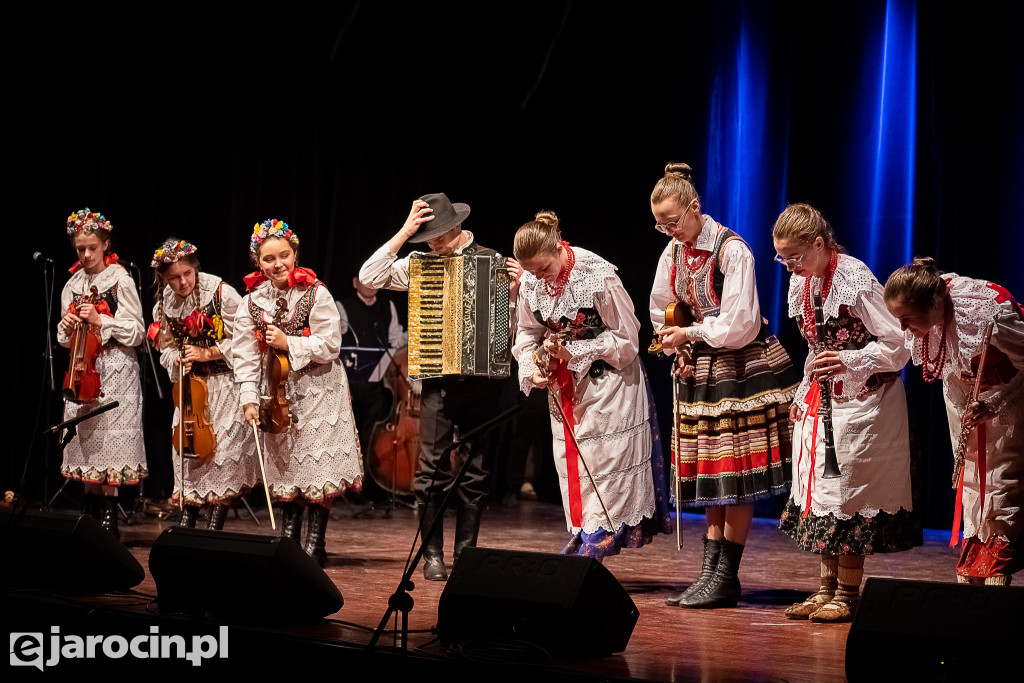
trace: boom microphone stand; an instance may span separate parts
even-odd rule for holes
[[[437,511],[424,537],[420,539],[420,547],[408,566],[397,588],[388,601],[388,609],[378,626],[366,649],[372,651],[385,629],[390,618],[398,612],[402,612],[401,641],[400,649],[403,654],[407,653],[408,635],[408,616],[413,606],[413,600],[409,592],[415,588],[411,578],[423,556],[427,542],[434,534],[443,522],[444,514],[466,473],[472,456],[466,458]],[[476,437],[481,436],[509,419],[522,410],[522,405],[516,405],[475,428],[445,448],[440,457],[442,459],[450,457],[451,453]]]

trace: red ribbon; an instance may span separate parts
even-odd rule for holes
[[[314,271],[310,269],[302,267],[297,267],[289,274],[288,281],[289,286],[305,285],[310,286],[316,282],[317,277]]]
[[[112,253],[104,257],[104,262],[107,266],[118,263],[118,258],[116,253]],[[81,261],[76,261],[72,267],[68,269],[69,273],[73,274],[84,267]]]
[[[570,521],[573,527],[582,527],[582,499],[579,472],[579,454],[573,435],[575,430],[574,409],[574,379],[573,374],[564,363],[560,363],[557,369],[552,375],[559,388],[559,398],[562,408],[569,500]]]
[[[158,339],[160,334],[161,328],[160,322],[155,321],[148,326],[147,332],[147,336],[154,348],[159,348],[159,343]]]
[[[987,443],[987,424],[983,422],[977,426],[978,459],[977,468],[979,475],[980,505],[981,514],[979,518],[984,519],[983,515],[985,504],[987,465],[986,457]],[[955,547],[959,541],[963,502],[963,487],[966,470],[966,462],[960,475],[955,499],[954,518],[951,532],[950,547]]]
[[[819,420],[818,416],[821,403],[820,398],[820,388],[819,381],[814,381],[803,401],[806,407],[802,425],[801,435],[803,433],[807,418],[813,415],[815,419],[813,424],[811,449],[809,454],[810,458],[806,500],[803,511],[803,517],[807,517],[811,506],[812,498],[811,494],[815,472],[817,436]],[[798,468],[802,457],[802,446],[803,438],[801,438],[800,451],[798,457]]]
[[[302,267],[295,267],[288,277],[288,286],[293,287],[299,285],[311,285],[315,283],[317,279],[315,272],[310,269]],[[246,291],[251,291],[254,287],[269,279],[262,271],[255,271],[242,278],[246,287]]]

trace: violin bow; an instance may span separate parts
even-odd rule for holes
[[[184,508],[185,486],[185,462],[184,449],[185,415],[184,410],[185,406],[184,399],[184,368],[183,359],[179,351],[179,381],[178,385],[179,397],[179,441],[178,446],[179,462],[181,481],[181,491],[179,497],[179,510],[183,513]]]
[[[681,525],[681,517],[679,513],[680,502],[679,463],[679,447],[678,430],[679,426],[678,405],[678,379],[676,370],[678,361],[673,357],[673,366],[671,375],[673,390],[673,428],[672,433],[673,441],[672,445],[673,451],[673,472],[676,513],[676,532],[677,550],[681,550],[682,546]]]
[[[556,386],[549,383],[548,388],[552,394],[565,428],[568,432],[577,451],[577,456],[582,463],[607,520],[610,526],[609,532],[614,534],[618,528],[608,510],[600,494],[598,485],[584,457],[576,436],[574,428],[570,427],[560,399],[560,389]],[[550,378],[550,373],[547,368],[547,363],[543,362],[537,366],[544,376]],[[564,333],[556,333],[550,337],[561,347]],[[550,360],[550,354],[541,347],[541,354]]]
[[[259,435],[255,421],[251,422],[256,443],[256,450],[262,478],[264,483],[264,488],[272,529],[276,531],[276,523],[266,477],[264,462],[259,442]]]
[[[569,426],[565,413],[560,400],[560,389],[554,389],[554,398],[560,414],[575,447],[577,451],[577,455],[585,470],[594,490],[594,492],[600,504],[610,526],[609,532],[614,534],[618,528],[610,514],[600,494],[598,485],[584,457],[573,428]]]

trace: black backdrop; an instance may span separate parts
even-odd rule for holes
[[[288,221],[302,239],[302,259],[341,297],[361,262],[400,226],[414,197],[438,190],[473,207],[466,226],[484,243],[509,253],[514,229],[542,208],[558,211],[567,238],[616,262],[642,322],[661,236],[652,229],[648,196],[666,161],[687,161],[696,168],[698,189],[704,196],[711,81],[738,14],[756,27],[765,46],[771,97],[765,115],[790,131],[763,151],[785,165],[785,201],[809,201],[824,210],[840,231],[863,222],[866,206],[848,198],[870,183],[868,165],[841,152],[850,133],[843,125],[865,33],[886,3],[852,3],[826,9],[815,3],[676,2],[625,9],[620,3],[477,3],[442,9],[396,3],[340,2],[329,9],[216,12],[176,6],[163,15],[101,11],[21,17],[8,25],[8,224],[10,261],[17,263],[11,374],[17,400],[10,457],[0,472],[5,489],[18,486],[28,456],[30,473],[41,472],[38,403],[44,337],[37,249],[58,261],[57,294],[74,257],[62,228],[67,214],[86,205],[112,219],[116,252],[146,267],[154,247],[170,233],[198,243],[204,269],[237,284],[249,269],[247,243],[253,223],[272,216]],[[917,95],[913,251],[936,256],[943,268],[996,281],[1024,293],[1020,268],[1023,140],[1021,5],[982,2],[948,11],[926,2],[917,7]],[[929,526],[949,524],[949,442],[938,391],[921,383],[916,369],[907,375],[914,431],[917,504]],[[168,411],[147,386],[147,437],[154,475],[152,493],[167,493]],[[782,297],[769,253],[758,250],[761,301]],[[806,353],[790,321],[782,320],[778,335],[797,360]],[[661,366],[648,364],[659,402],[667,408],[669,391]],[[752,226],[735,226],[740,232],[769,231],[775,215],[767,212]]]

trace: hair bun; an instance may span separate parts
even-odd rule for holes
[[[692,169],[687,163],[668,163],[665,167],[665,175],[673,174],[677,174],[681,176],[686,180],[692,182]]]
[[[545,225],[546,226],[558,230],[559,220],[554,211],[539,211],[535,216],[535,220]]]

